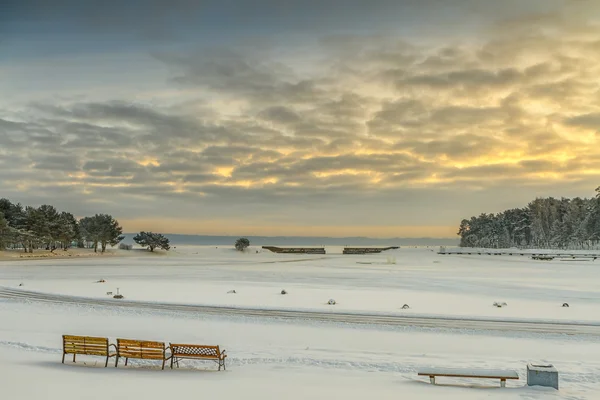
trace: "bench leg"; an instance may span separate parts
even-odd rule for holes
[[[506,387],[506,381],[505,379],[501,379],[501,387]]]
[[[435,376],[430,376],[430,382],[431,384],[435,384]]]
[[[126,367],[128,363],[128,358],[126,358],[125,365]]]
[[[170,363],[170,368],[173,369],[174,358],[172,355]]]
[[[73,363],[77,362],[76,361],[76,354],[73,354]]]
[[[165,365],[166,359],[163,359],[162,368],[163,371],[165,367]]]
[[[63,353],[62,359],[62,363],[64,364],[64,360],[65,360],[66,353]]]
[[[106,358],[105,367],[106,368],[108,364],[109,359],[108,355]]]
[[[115,368],[118,367],[119,356],[117,354],[115,364]]]

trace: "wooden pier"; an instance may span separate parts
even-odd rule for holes
[[[377,248],[365,248],[351,247],[347,247],[343,249],[343,254],[373,254],[380,253],[383,251],[394,249],[398,249],[400,247],[396,246],[391,246],[393,247]]]
[[[298,254],[326,254],[325,248],[321,248],[299,247],[300,248],[292,247],[288,247],[266,246],[262,246],[262,248],[270,251],[275,253]]]

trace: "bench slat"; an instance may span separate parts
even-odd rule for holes
[[[125,339],[117,339],[117,342],[119,347],[124,346],[131,347],[154,348],[156,348],[163,349],[165,346],[164,342],[146,341],[141,341]]]
[[[119,353],[119,357],[124,358],[148,359],[153,359],[162,360],[164,359],[164,355],[163,353],[157,354],[135,353]]]
[[[197,347],[208,348],[219,349],[219,346],[213,345],[207,345],[189,344],[171,343],[169,344],[173,347],[193,347],[191,348]]]
[[[108,350],[105,348],[98,349],[96,348],[88,348],[68,347],[62,350],[66,353],[75,353],[88,354],[92,352],[107,354]]]
[[[219,358],[219,355],[215,354],[195,354],[180,352],[176,352],[178,353],[173,353],[173,355],[179,358],[209,358],[214,359]]]
[[[104,343],[108,342],[108,339],[106,338],[99,337],[81,336],[67,335],[63,335],[63,340],[67,342],[78,342],[99,343]]]
[[[120,354],[130,353],[141,354],[162,354],[165,352],[161,349],[156,350],[146,349],[138,349],[120,348],[118,349]]]
[[[68,351],[68,350],[63,353],[70,354],[76,354],[89,355],[102,356],[106,356],[108,355],[106,351]],[[113,352],[114,353],[109,353],[111,357],[117,354]]]

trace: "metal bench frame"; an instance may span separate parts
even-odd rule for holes
[[[179,359],[208,360],[218,362],[218,370],[226,370],[225,361],[227,355],[225,350],[220,350],[219,346],[198,345],[192,344],[184,344],[170,343],[169,346],[171,353],[170,357],[171,361],[170,367],[172,368],[175,363],[179,369]]]

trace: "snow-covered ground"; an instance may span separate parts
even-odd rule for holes
[[[0,373],[7,398],[46,399],[116,398],[129,398],[133,395],[148,399],[218,393],[220,398],[277,398],[281,399],[393,397],[467,399],[600,399],[600,336],[468,330],[470,331],[325,323],[310,321],[284,321],[258,317],[211,316],[145,309],[50,303],[0,298]],[[431,249],[404,249],[372,255],[347,256],[328,248],[329,255],[282,255],[254,250],[241,254],[227,248],[178,246],[175,252],[164,255],[141,254],[100,259],[7,261],[0,263],[0,286],[36,291],[107,299],[106,292],[119,290],[129,300],[267,308],[472,317],[503,319],[581,321],[600,324],[599,262],[534,261],[526,257],[504,256],[441,256]],[[98,368],[100,359],[84,356],[77,365],[61,365],[61,335],[65,333],[156,340],[222,345],[230,355],[228,372],[215,373],[211,364],[187,362],[188,370],[158,371],[152,363],[133,361],[128,369]],[[513,368],[522,378],[501,389],[496,381],[440,378],[436,387],[415,373],[420,367]],[[526,387],[525,365],[529,362],[551,362],[560,370],[561,391]],[[491,304],[496,301],[507,302],[507,307],[497,308]],[[74,380],[82,390],[71,390]],[[338,305],[325,304],[332,297]],[[411,308],[403,311],[402,304],[409,304]],[[570,308],[560,307],[566,301]]]

